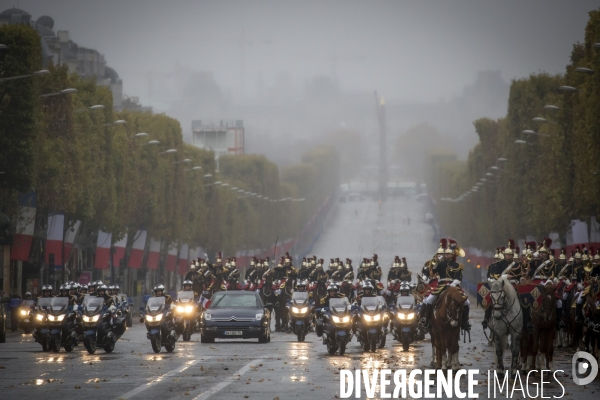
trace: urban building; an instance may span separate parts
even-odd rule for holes
[[[221,156],[231,154],[244,154],[244,128],[242,120],[221,120],[217,123],[211,121],[199,120],[194,120],[192,123],[192,144],[197,147],[214,151],[216,161]]]

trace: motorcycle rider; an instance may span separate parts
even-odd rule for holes
[[[67,284],[63,284],[62,286],[61,284],[59,291],[59,295],[56,297],[60,297],[69,298],[68,302],[69,306],[73,306],[77,303],[77,299],[73,296],[70,294],[71,288],[71,286]]]
[[[376,297],[377,295],[375,291],[375,288],[371,282],[371,281],[367,280],[362,284],[362,289],[358,297],[357,298],[357,303],[360,307],[362,298],[369,297]]]
[[[53,289],[52,286],[47,284],[48,285],[43,285],[42,289],[41,290],[42,295],[37,298],[47,298],[54,297],[52,294]]]
[[[318,301],[321,303],[317,306],[320,308],[329,307],[329,302],[331,298],[344,298],[345,294],[339,293],[339,289],[337,285],[335,283],[331,283],[327,288],[328,295]]]
[[[154,297],[165,297],[165,303],[167,307],[168,308],[169,308],[173,301],[170,295],[166,294],[165,292],[165,288],[163,284],[158,284],[160,285],[155,286],[153,290],[154,292]]]
[[[105,299],[104,300],[104,305],[110,308],[111,306],[115,306],[114,302],[114,298],[107,293],[108,289],[107,285],[101,284],[96,289],[96,295],[94,296]]]
[[[194,292],[194,299],[197,301],[199,299],[199,295],[197,292],[193,291],[193,283],[191,280],[184,280],[182,285],[183,289],[183,291],[192,291]]]

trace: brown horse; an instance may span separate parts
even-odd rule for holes
[[[597,330],[595,332],[596,325],[600,323],[600,311],[596,305],[600,295],[600,285],[595,281],[591,286],[585,298],[583,311],[586,316],[583,326],[585,351],[594,354],[596,357],[598,337],[599,337]]]
[[[432,344],[436,349],[435,366],[438,369],[446,369],[450,365],[454,371],[460,369],[460,365],[458,356],[460,333],[460,327],[464,305],[467,298],[457,287],[449,286],[438,296],[437,302],[434,307],[430,333],[432,338]]]
[[[542,296],[541,305],[538,309],[533,309],[531,313],[533,329],[533,344],[530,355],[533,356],[529,365],[529,370],[538,369],[549,369],[554,371],[553,355],[554,347],[553,348],[556,331],[556,302],[554,294],[555,290],[555,286],[549,282],[544,285],[544,291]],[[545,355],[545,364],[537,368],[536,364],[542,364],[537,362],[538,352]]]

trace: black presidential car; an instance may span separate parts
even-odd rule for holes
[[[215,338],[228,339],[239,339],[258,338],[259,343],[266,343],[270,341],[270,328],[272,303],[263,304],[259,295],[255,292],[243,291],[225,291],[215,293],[212,297],[210,306],[203,312],[201,320],[201,343],[213,343]]]

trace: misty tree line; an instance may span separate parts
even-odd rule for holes
[[[68,67],[49,65],[50,74],[0,83],[0,171],[6,172],[0,176],[0,211],[16,222],[19,213],[18,194],[35,191],[37,197],[36,230],[41,232],[48,213],[65,213],[65,222],[82,221],[82,237],[92,237],[99,229],[112,234],[113,242],[127,234],[130,242],[138,229],[146,229],[149,237],[161,238],[165,242],[200,246],[209,251],[224,251],[227,256],[244,249],[264,249],[273,245],[276,239],[295,238],[338,186],[340,157],[334,147],[320,146],[304,154],[301,163],[285,167],[281,172],[274,163],[259,155],[225,156],[220,158],[217,172],[213,153],[184,143],[179,122],[163,114],[113,111],[111,91],[92,80],[83,80],[76,74],[68,74]],[[8,51],[0,67],[0,74],[6,77],[30,73],[42,69],[40,36],[30,27],[15,25],[0,26],[0,43],[8,46]],[[232,187],[254,192],[270,199],[305,198],[302,202],[271,202],[241,194]],[[58,92],[67,88],[76,88],[76,93],[45,97],[39,95]],[[230,183],[228,187],[208,184],[219,181]],[[90,110],[93,105],[105,105],[103,109]],[[158,140],[160,144],[147,144],[152,140]],[[113,124],[122,119],[124,124]]]
[[[588,220],[593,216],[600,216],[600,47],[593,45],[600,42],[600,11],[591,11],[585,31],[585,42],[574,44],[571,54],[571,61],[564,74],[554,75],[546,73],[531,74],[528,78],[512,80],[507,116],[497,120],[482,118],[473,123],[481,141],[470,151],[467,162],[459,161],[453,155],[441,153],[431,154],[429,175],[430,191],[437,203],[440,222],[446,234],[453,236],[465,245],[489,249],[505,244],[508,238],[545,237],[551,232],[559,232],[563,244],[572,219]]]

